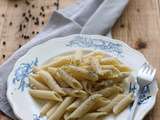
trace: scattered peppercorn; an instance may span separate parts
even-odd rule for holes
[[[13,6],[16,8],[19,6],[16,4]]]
[[[35,34],[35,31],[32,31],[32,34]]]
[[[12,22],[10,22],[9,25],[12,26]]]
[[[35,33],[38,34],[40,32]]]
[[[41,15],[44,17],[45,17],[45,14]]]
[[[35,20],[35,17],[33,15],[32,20]]]
[[[45,7],[41,6],[41,9],[44,13],[44,8]]]
[[[27,27],[25,26],[27,25],[23,25],[23,28]]]
[[[5,14],[2,14],[2,17],[5,17]]]
[[[29,15],[30,19],[32,16],[30,13]]]
[[[26,13],[23,13],[22,16],[25,17]]]
[[[42,25],[44,25],[44,21],[42,21]]]
[[[28,11],[29,15],[31,12],[29,9]]]
[[[4,45],[6,45],[6,42],[4,41],[1,43]]]
[[[32,8],[35,8],[35,5],[33,3]]]
[[[6,57],[4,53],[2,56],[4,59]]]
[[[25,19],[28,23],[29,20],[28,17],[25,17]]]
[[[28,5],[30,5],[30,2],[27,0],[25,0],[25,4]]]
[[[20,48],[23,46],[21,45],[17,46]]]
[[[22,24],[20,24],[19,29],[19,31],[22,31]]]
[[[41,16],[44,14],[41,12],[38,14]]]

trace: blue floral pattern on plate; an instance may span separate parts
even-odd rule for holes
[[[17,69],[16,68],[13,80],[13,84],[18,84],[18,88],[16,89],[23,91],[24,91],[24,88],[28,87],[28,82],[27,84],[26,79],[30,73],[31,73],[32,69],[33,66],[37,66],[38,62],[38,58],[36,58],[32,61],[30,62],[32,63],[21,63]]]
[[[42,117],[36,114],[33,114],[33,120],[48,120],[44,117]]]
[[[151,97],[150,92],[150,85],[152,84],[149,84],[141,88],[140,92],[139,90],[139,95],[140,93],[138,100],[139,98],[138,102],[138,105],[145,104],[150,97]],[[136,83],[134,83],[130,82],[129,88],[129,92],[131,92],[135,93],[136,92],[138,88]]]
[[[116,56],[123,57],[123,51],[122,47],[123,48],[122,44],[111,42],[113,41],[108,41],[100,39],[86,37],[84,36],[78,36],[73,40],[71,40],[68,44],[67,42],[66,46],[75,47],[90,48],[102,50],[109,52],[115,55]]]

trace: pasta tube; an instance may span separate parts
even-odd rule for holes
[[[60,86],[64,87],[68,87],[68,86],[61,78],[61,77],[58,72],[58,69],[53,67],[49,67],[48,69],[49,73],[53,76]]]
[[[29,83],[35,87],[37,88],[35,89],[45,90],[49,90],[49,88],[47,87],[42,83],[38,81],[32,77],[30,75],[29,79]]]
[[[112,112],[114,106],[124,98],[125,96],[121,94],[120,94],[116,96],[110,103],[105,106],[102,107],[97,110],[98,111],[104,112],[108,113],[108,114]]]
[[[102,74],[102,70],[98,60],[94,58],[92,58],[91,61],[91,66],[94,72],[100,75]]]
[[[88,95],[87,94],[85,91],[81,90],[75,90],[71,88],[64,88],[62,89],[66,92],[65,93],[73,97],[77,97],[82,98]]]
[[[46,115],[48,119],[53,113],[54,115],[54,113],[58,107],[59,107],[60,103],[55,104],[57,105],[52,106],[52,108],[48,111]]]
[[[105,65],[117,65],[121,64],[119,60],[118,59],[113,57],[111,57],[107,58],[101,59],[100,64]]]
[[[81,78],[93,81],[97,81],[98,79],[98,75],[94,73],[80,67],[76,67],[76,66],[69,65],[68,67],[67,65],[67,72],[68,70],[70,74],[71,73],[75,78],[79,77],[77,78]]]
[[[49,120],[59,120],[65,112],[65,110],[74,100],[74,98],[70,97],[66,97],[64,100],[56,110],[54,113],[55,114],[52,114],[49,118]]]
[[[116,68],[121,72],[130,72],[131,70],[128,66],[122,65],[115,65]]]
[[[96,91],[97,94],[101,94],[105,97],[109,97],[113,95],[117,94],[124,91],[123,90],[123,89],[117,86],[110,86],[112,87],[108,87],[103,89],[99,91]]]
[[[50,74],[46,71],[41,70],[39,73],[39,74],[43,79],[48,86],[51,90],[54,90],[59,93],[63,95],[65,95],[64,91],[62,89],[56,82]]]
[[[59,68],[58,72],[63,80],[64,80],[64,82],[70,86],[75,89],[82,89],[82,87],[80,83],[74,78],[66,72],[64,70],[60,69]]]
[[[131,93],[129,94],[118,103],[118,104],[114,106],[113,111],[114,114],[117,114],[123,111],[127,106],[133,102],[133,94]]]
[[[83,115],[85,116],[77,120],[98,120],[107,115],[107,113],[105,112],[94,112],[92,113],[88,113],[85,115]]]
[[[95,94],[91,96],[87,99],[74,111],[68,116],[68,120],[77,119],[81,117],[88,112],[97,101],[99,99],[103,96],[99,94]]]
[[[81,49],[77,50],[76,51],[74,57],[74,61],[76,65],[79,65],[81,63],[82,59],[82,54],[83,54]]]
[[[62,101],[62,97],[60,95],[53,91],[41,90],[32,90],[30,89],[29,91],[30,95],[36,98],[50,100],[58,101]]]
[[[40,112],[41,117],[42,116],[46,115],[46,114],[49,110],[50,109],[51,109],[56,102],[54,101],[50,101],[46,103],[42,108]]]
[[[53,60],[53,61],[40,67],[42,69],[46,69],[48,67],[60,67],[64,65],[67,65],[72,63],[72,58],[73,60],[72,56],[67,56],[63,57],[60,59]]]

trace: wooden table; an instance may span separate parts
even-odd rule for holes
[[[30,0],[0,0],[0,63],[4,62],[10,55],[37,34],[40,30],[46,23],[49,17],[54,10],[58,8],[62,8],[74,2],[75,0]],[[159,65],[160,67],[160,49],[157,47],[160,47],[160,0],[130,0],[128,7],[125,10],[123,14],[116,24],[113,29],[113,34],[114,38],[122,40],[132,47],[140,51],[144,54],[151,64],[157,68],[157,80],[159,80],[160,78]],[[153,110],[145,117],[145,120],[160,120],[160,93],[157,97],[157,101],[155,106]],[[0,112],[0,120],[10,120],[1,113]],[[56,3],[59,2],[59,4]]]

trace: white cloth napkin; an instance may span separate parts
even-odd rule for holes
[[[111,29],[117,19],[121,14],[128,2],[128,0],[79,0],[78,2],[69,7],[62,10],[56,11],[53,13],[48,23],[44,29],[35,37],[21,48],[14,53],[7,61],[0,66],[0,110],[5,114],[11,118],[16,120],[16,118],[7,100],[6,95],[6,88],[7,90],[6,84],[7,78],[13,67],[16,61],[23,55],[31,48],[34,46],[39,44],[56,37],[61,37],[73,34],[99,34],[103,35],[106,34],[111,37]]]

